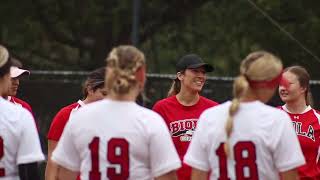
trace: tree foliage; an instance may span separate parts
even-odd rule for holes
[[[199,0],[195,1],[187,0],[141,0],[139,27],[139,46],[146,54],[149,61],[149,72],[162,73],[174,73],[174,65],[177,59],[187,53],[198,53],[204,60],[216,65],[216,75],[237,75],[239,63],[245,55],[254,50],[263,49],[270,51],[281,57],[286,65],[299,64],[307,67],[314,77],[320,77],[320,73],[317,69],[320,63],[316,56],[320,56],[319,49],[320,12],[319,8],[320,2],[313,0],[284,0],[280,1],[274,0],[257,0],[219,1]],[[131,42],[133,0],[96,0],[92,1],[80,0],[35,0],[29,1],[5,0],[0,7],[0,43],[8,47],[13,55],[22,60],[25,65],[33,69],[51,69],[90,70],[104,64],[104,59],[109,51],[115,46],[121,44],[130,44]],[[258,7],[283,28],[282,31],[257,9]],[[297,41],[292,40],[283,30],[290,33]],[[254,2],[258,6],[254,6],[250,2]]]

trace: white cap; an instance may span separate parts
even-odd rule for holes
[[[11,78],[15,78],[25,73],[25,74],[30,75],[30,71],[18,68],[19,67],[11,66],[10,71]]]

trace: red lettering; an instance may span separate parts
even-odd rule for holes
[[[185,126],[187,130],[193,129],[193,125],[194,127],[193,123],[194,125],[193,121],[185,121]]]
[[[172,134],[176,133],[176,132],[180,131],[180,124],[177,122],[173,122],[171,123],[170,124],[170,129]]]
[[[185,123],[185,121],[181,120],[180,122],[179,120],[180,126],[180,127],[179,131],[183,131],[186,130]]]

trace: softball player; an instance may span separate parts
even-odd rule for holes
[[[0,179],[9,180],[17,180],[21,179],[26,180],[39,180],[37,162],[44,160],[44,156],[41,150],[40,143],[37,131],[31,114],[26,110],[9,102],[1,97],[6,94],[11,82],[10,79],[10,72],[11,62],[8,51],[4,47],[0,45],[0,95],[1,93],[0,102]]]
[[[206,73],[213,71],[213,67],[211,65],[204,63],[198,55],[193,54],[189,54],[180,59],[176,66],[177,77],[174,81],[172,86],[168,94],[170,96],[159,101],[154,105],[153,110],[161,115],[165,121],[171,133],[172,138],[180,158],[182,161],[190,142],[197,123],[197,121],[201,113],[206,109],[219,104],[204,97],[199,94],[206,80]],[[181,180],[189,180],[191,177],[191,168],[184,163],[181,168],[177,171],[178,179]]]
[[[12,65],[10,69],[11,83],[11,88],[10,86],[6,99],[15,104],[23,107],[29,111],[32,115],[34,115],[31,107],[28,103],[16,97],[20,82],[20,80],[23,76],[27,76],[30,75],[30,71],[23,69],[22,68],[22,64],[19,60],[15,59],[12,59]]]
[[[270,53],[258,51],[251,54],[241,63],[240,70],[240,76],[235,80],[233,89],[234,99],[218,106],[207,110],[201,115],[194,135],[184,161],[193,168],[192,179],[199,180],[214,179],[255,179],[270,180],[285,179],[297,179],[297,174],[295,169],[305,163],[303,155],[289,117],[286,113],[277,109],[264,104],[272,97],[280,82],[282,75],[282,65],[281,61]],[[210,175],[207,173],[211,171]]]
[[[286,84],[280,84],[279,89],[279,93],[280,97],[285,104],[280,108],[290,115],[292,122],[300,143],[304,156],[306,160],[306,164],[298,169],[299,176],[301,180],[308,179],[320,179],[320,164],[319,160],[320,156],[320,116],[311,106],[311,99],[309,83],[310,79],[310,76],[306,69],[300,66],[292,66],[285,69],[283,75],[286,80]]]
[[[52,160],[60,166],[58,177],[62,179],[73,180],[80,170],[81,180],[103,180],[107,179],[116,180],[129,179],[133,180],[168,179],[175,179],[175,170],[181,166],[179,158],[172,142],[167,128],[163,120],[158,114],[135,103],[136,98],[143,89],[145,81],[146,68],[144,54],[134,47],[130,46],[119,46],[111,51],[107,59],[107,65],[106,88],[108,92],[108,97],[104,100],[92,103],[78,110],[70,119],[52,156]]]
[[[65,126],[69,119],[71,115],[75,112],[81,107],[85,105],[102,99],[106,96],[106,92],[104,87],[105,77],[105,67],[102,67],[91,72],[86,80],[84,84],[83,92],[84,96],[84,100],[78,100],[78,102],[74,103],[63,108],[57,113],[52,122],[47,136],[48,140],[48,157],[51,157],[51,155],[57,144],[60,138]],[[56,170],[56,165],[52,162],[50,158],[49,158],[47,164],[45,176],[46,176],[46,180],[55,180]]]

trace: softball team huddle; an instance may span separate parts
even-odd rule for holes
[[[239,75],[235,80],[233,86],[233,99],[221,104],[201,96],[200,93],[206,81],[206,73],[215,70],[212,66],[204,62],[198,55],[192,54],[181,57],[176,66],[177,73],[167,97],[155,103],[152,110],[139,106],[136,102],[137,96],[143,91],[146,78],[146,60],[143,53],[133,46],[118,46],[113,49],[106,58],[106,68],[100,68],[89,75],[85,85],[83,99],[60,110],[52,122],[48,135],[48,160],[45,174],[46,180],[107,180],[147,180],[151,179],[164,180],[202,180],[212,179],[227,180],[231,179],[242,180],[310,179],[320,179],[320,140],[320,115],[311,107],[309,83],[310,77],[307,71],[301,66],[294,66],[283,69],[281,60],[269,52],[259,51],[250,54],[241,62]],[[0,98],[0,180],[39,180],[38,163],[44,160],[32,114],[28,111],[11,103],[4,98]],[[11,82],[10,75],[11,59],[6,48],[0,45],[0,92],[2,97],[7,97]],[[277,89],[284,105],[276,108],[266,105]]]

